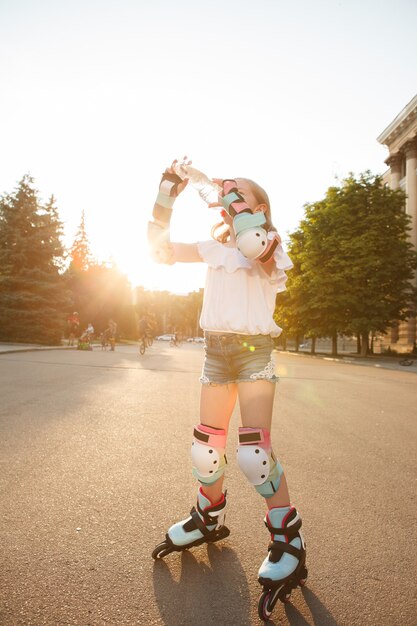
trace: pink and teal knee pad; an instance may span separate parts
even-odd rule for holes
[[[218,429],[200,424],[194,427],[194,429],[191,453],[193,465],[193,474],[202,484],[210,485],[217,481],[224,473],[227,462],[225,453],[226,443],[226,431],[223,429]]]
[[[283,471],[281,466],[273,452],[271,443],[270,430],[259,428],[247,428],[241,427],[239,430],[239,444],[237,453],[239,466],[249,481],[264,498],[270,498],[278,491]]]

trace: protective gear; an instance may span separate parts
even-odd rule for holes
[[[218,429],[200,424],[194,427],[193,439],[191,451],[193,466],[193,475],[203,484],[211,484],[218,480],[224,473],[227,462],[225,454],[226,440],[226,431],[223,429]]]
[[[268,232],[268,227],[264,228],[262,226],[267,222],[263,212],[254,213],[238,190],[236,181],[232,179],[223,180],[223,194],[222,203],[227,212],[233,219],[233,227],[235,232],[238,248],[244,256],[251,260],[258,259],[263,263],[269,260],[279,243],[279,239],[278,234],[274,231]]]
[[[172,264],[172,250],[169,233],[169,228],[162,226],[154,221],[150,221],[148,224],[147,236],[151,254],[154,261],[160,264]]]
[[[239,446],[237,452],[238,462],[239,466],[250,482],[261,495],[266,498],[272,497],[279,487],[281,478],[283,471],[272,450],[270,437],[270,433],[267,429],[257,428],[239,428]]]
[[[183,521],[173,525],[168,531],[168,535],[174,544],[178,546],[186,546],[213,530],[221,528],[224,524],[226,501],[224,494],[218,503],[213,504],[200,487],[197,499],[197,508],[191,508],[190,517]]]
[[[258,573],[258,581],[264,587],[258,606],[259,618],[268,622],[273,609],[278,600],[289,602],[292,590],[299,586],[304,587],[308,574],[306,563],[306,552],[304,539],[300,530],[302,522],[297,510],[291,506],[271,508],[265,519],[265,523],[271,534],[272,541],[268,547],[268,555],[262,563]]]
[[[174,551],[181,551],[205,543],[213,543],[228,536],[230,533],[229,529],[224,525],[225,518],[226,498],[225,492],[217,503],[213,503],[205,494],[200,486],[197,499],[197,508],[191,508],[190,517],[171,526],[164,541],[157,545],[152,554],[153,558],[161,558]]]
[[[178,186],[183,180],[175,174],[165,172],[162,176],[159,188],[159,192],[152,211],[153,221],[148,222],[148,241],[154,261],[158,263],[172,264],[172,248],[170,242],[169,231],[169,227],[172,214],[172,208],[178,193]]]

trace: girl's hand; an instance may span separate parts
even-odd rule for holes
[[[174,168],[178,161],[174,160],[170,166],[166,168],[161,180],[160,187],[160,191],[165,194],[175,198],[184,190],[188,183],[188,178],[183,179],[177,175]]]

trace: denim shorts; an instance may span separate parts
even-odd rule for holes
[[[204,384],[226,384],[244,382],[253,382],[259,380],[266,380],[275,384],[279,379],[275,374],[275,365],[272,357],[273,341],[270,335],[246,335],[231,333],[223,333],[205,332],[205,357],[200,382]]]

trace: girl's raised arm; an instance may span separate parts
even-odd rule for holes
[[[158,195],[152,211],[152,221],[148,222],[148,240],[150,247],[152,256],[155,262],[165,264],[172,264],[176,262],[198,262],[202,260],[198,252],[197,244],[170,243],[170,222],[172,214],[172,209],[176,198],[181,193],[188,183],[187,179],[183,180],[173,172],[172,166],[165,170],[160,183]]]

